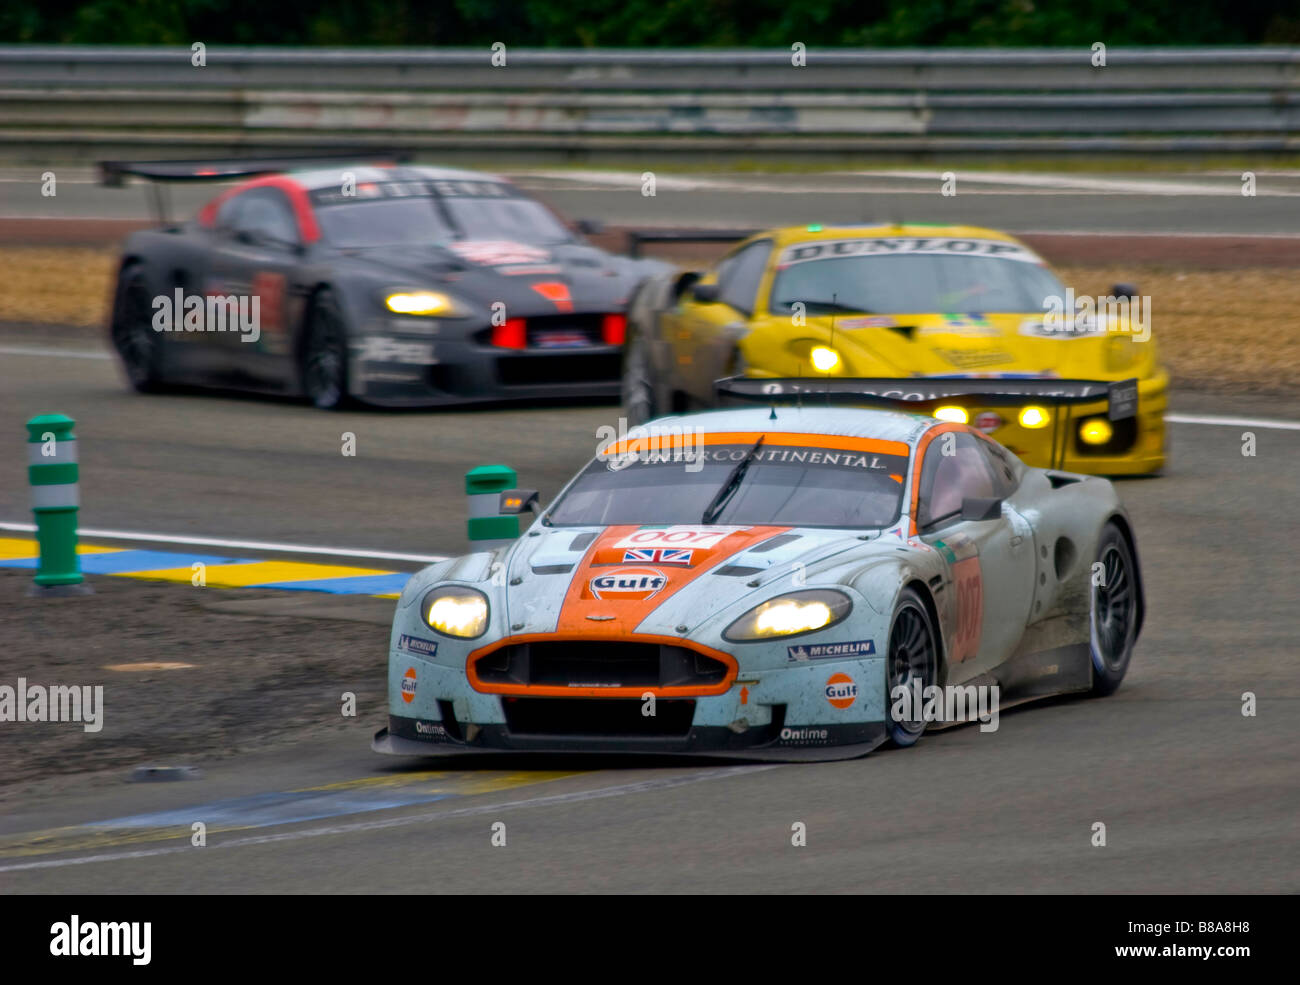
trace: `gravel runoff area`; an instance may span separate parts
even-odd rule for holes
[[[1106,296],[1116,282],[1135,283],[1149,299],[1154,333],[1164,358],[1178,386],[1222,393],[1293,391],[1300,373],[1300,279],[1294,275],[1300,256],[1285,240],[1270,254],[1217,244],[1212,252],[1197,239],[1158,238],[1137,254],[1160,259],[1131,262],[1133,242],[1118,245],[1105,236],[1051,237],[1040,246],[1048,257],[1069,258],[1056,269],[1077,295]],[[0,322],[42,344],[71,339],[100,338],[112,287],[115,252],[109,248],[84,246],[0,246]],[[1222,270],[1220,259],[1236,253],[1262,265]],[[702,262],[713,253],[679,256],[683,262]]]
[[[299,742],[341,730],[355,730],[358,748],[364,748],[372,732],[386,723],[386,656],[393,600],[194,587],[117,577],[87,576],[95,594],[64,598],[31,598],[32,571],[0,568],[0,687],[17,688],[20,677],[30,686],[103,686],[100,730],[87,732],[83,724],[63,722],[0,722],[0,805],[21,802],[23,789],[35,783],[46,786],[74,773],[119,770],[125,779],[136,765],[189,765],[279,743]],[[355,694],[356,717],[343,717],[344,692]]]

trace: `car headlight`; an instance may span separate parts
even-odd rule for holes
[[[829,373],[840,366],[841,358],[838,352],[833,348],[817,345],[810,350],[810,359],[814,367],[818,372]]]
[[[1085,444],[1094,445],[1103,445],[1110,441],[1114,433],[1113,428],[1108,419],[1103,417],[1096,417],[1083,422],[1079,428],[1079,437]]]
[[[433,590],[426,595],[421,604],[421,610],[424,620],[432,629],[446,636],[463,639],[472,639],[481,635],[487,627],[489,608],[486,596],[477,590],[460,586],[445,586]]]
[[[755,607],[728,626],[722,635],[726,639],[738,642],[754,641],[795,635],[821,630],[837,623],[847,616],[853,606],[850,598],[841,592],[827,589],[811,589],[791,593],[774,598]]]
[[[1046,408],[1031,405],[1023,408],[1019,415],[1019,421],[1022,427],[1029,429],[1037,429],[1045,427],[1051,422],[1050,414]]]
[[[443,293],[431,291],[393,292],[385,298],[386,307],[392,312],[405,315],[448,316],[456,314],[456,307],[451,297]]]

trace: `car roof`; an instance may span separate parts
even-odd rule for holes
[[[914,450],[923,433],[942,422],[927,416],[864,408],[777,405],[760,407],[718,410],[657,418],[641,426],[652,434],[655,428],[667,430],[691,430],[697,428],[704,434],[723,433],[773,433],[844,437],[904,443]]]
[[[1024,246],[1019,240],[1005,232],[984,227],[923,223],[892,223],[834,224],[811,223],[770,229],[754,235],[753,239],[773,239],[778,246],[809,242],[864,238],[920,237],[940,237],[994,240]]]
[[[419,180],[468,180],[507,183],[505,179],[493,174],[455,168],[405,165],[383,166],[370,165],[352,166],[342,164],[337,167],[289,172],[286,176],[309,191],[338,187],[341,172],[352,172],[357,182],[401,181]]]

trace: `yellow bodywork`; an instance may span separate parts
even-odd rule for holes
[[[1044,337],[1024,333],[1025,322],[1044,318],[1044,311],[982,312],[977,316],[939,312],[891,313],[879,316],[773,313],[767,304],[780,256],[790,245],[829,240],[914,237],[988,241],[1028,248],[1006,233],[976,227],[906,224],[867,226],[800,226],[765,231],[740,243],[728,257],[764,239],[773,243],[751,312],[740,312],[724,302],[700,302],[687,291],[662,320],[679,372],[691,373],[691,363],[701,358],[714,364],[694,368],[720,376],[734,370],[752,377],[816,377],[1019,376],[1106,381],[1139,379],[1137,431],[1131,446],[1118,453],[1080,452],[1080,427],[1107,414],[1106,401],[1048,410],[1069,417],[1035,429],[1021,426],[1019,406],[984,405],[972,400],[959,401],[972,423],[1032,465],[1051,467],[1053,435],[1065,452],[1055,463],[1068,470],[1105,474],[1151,473],[1163,467],[1168,379],[1148,324],[1134,317],[1110,318],[1105,333]],[[1086,429],[1094,439],[1105,434],[1105,425],[1093,423]],[[717,282],[717,268],[701,276],[699,285]],[[831,349],[838,359],[814,349]],[[835,363],[824,373],[815,366]]]

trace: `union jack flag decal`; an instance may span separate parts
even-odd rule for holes
[[[672,548],[630,548],[624,550],[623,563],[654,563],[665,564],[690,565],[693,557],[693,550]]]

